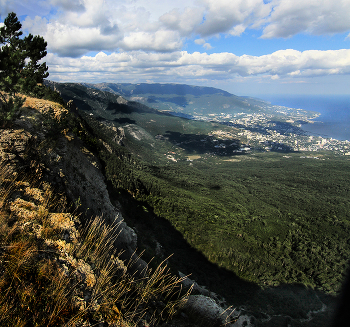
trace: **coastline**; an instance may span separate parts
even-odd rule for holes
[[[275,105],[279,105],[291,108],[297,108],[319,112],[320,114],[312,123],[302,124],[302,129],[310,135],[319,136],[326,138],[330,138],[342,141],[350,140],[350,95],[281,95],[264,95],[259,98],[270,102]]]
[[[326,138],[330,138],[335,139],[341,141],[350,140],[350,131],[349,124],[338,122],[331,122],[315,121],[312,123],[302,124],[301,128],[310,135],[319,136]]]

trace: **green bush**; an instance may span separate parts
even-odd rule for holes
[[[25,101],[25,98],[18,96],[13,96],[15,97],[11,97],[6,101],[1,101],[0,99],[0,127],[5,127],[12,121],[17,117],[19,116],[20,110],[20,109]]]

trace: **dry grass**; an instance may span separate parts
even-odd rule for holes
[[[82,232],[83,241],[74,249],[76,256],[91,264],[98,273],[91,300],[91,305],[98,303],[100,308],[97,314],[101,314],[109,324],[120,322],[127,326],[135,326],[141,320],[145,318],[152,324],[165,320],[170,319],[175,313],[186,301],[188,294],[181,295],[181,280],[170,273],[165,263],[161,263],[153,272],[148,268],[143,277],[137,277],[128,273],[128,267],[134,263],[130,261],[125,267],[123,260],[118,259],[119,255],[115,252],[114,243],[118,235],[119,226],[115,225],[107,226],[102,219],[98,217],[90,221]],[[73,327],[75,321],[85,314],[81,311],[71,322]],[[88,307],[85,312],[89,311]]]
[[[39,111],[40,113],[45,114],[51,112],[52,112],[53,116],[57,121],[61,121],[68,114],[68,110],[58,103],[47,100],[35,98],[27,96],[24,98],[26,98],[25,102],[23,106],[26,107],[33,108]]]
[[[61,195],[55,195],[49,185],[18,174],[16,178],[8,175],[5,166],[0,169],[0,326],[79,326],[88,321],[93,324],[103,321],[110,325],[130,327],[136,326],[144,318],[152,325],[171,318],[184,303],[188,295],[181,292],[181,280],[170,273],[164,262],[153,271],[147,268],[142,277],[128,273],[128,267],[132,262],[126,264],[119,259],[120,253],[116,252],[114,245],[120,229],[119,225],[106,225],[102,218],[97,217],[89,222],[83,229],[70,234],[71,240],[67,241],[62,235],[74,229],[74,214],[65,212],[67,200]]]
[[[58,268],[51,255],[46,255],[47,247],[43,245],[43,240],[33,233],[33,226],[38,226],[42,222],[45,200],[37,196],[39,189],[33,193],[34,188],[30,188],[30,182],[19,179],[20,174],[15,178],[9,175],[4,167],[0,167],[0,200],[1,204],[0,221],[0,326],[29,326],[33,325],[48,326],[60,325],[64,320],[54,311],[58,303],[55,299],[55,294],[59,294],[59,290],[63,280]],[[38,203],[30,202],[28,197],[32,197]],[[29,228],[25,230],[26,223]],[[26,197],[25,201],[21,196]]]

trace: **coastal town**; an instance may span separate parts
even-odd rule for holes
[[[289,152],[302,151],[320,152],[321,151],[330,151],[338,155],[350,155],[350,140],[338,140],[317,135],[312,135],[302,129],[302,124],[314,124],[313,119],[318,118],[318,113],[310,112],[300,109],[294,109],[284,107],[280,107],[274,113],[270,112],[246,113],[242,112],[232,114],[224,113],[204,115],[193,115],[193,120],[209,121],[232,127],[228,133],[227,128],[213,131],[212,134],[216,139],[224,141],[235,139],[239,139],[242,145],[232,151],[236,152],[263,151]],[[227,148],[227,141],[216,145],[222,149]]]

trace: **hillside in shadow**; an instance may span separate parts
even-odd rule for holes
[[[156,215],[146,203],[135,200],[128,192],[114,189],[110,183],[108,189],[112,202],[120,203],[124,217],[127,223],[134,228],[138,235],[138,245],[140,250],[144,249],[146,261],[156,255],[154,265],[160,260],[171,256],[168,261],[170,266],[174,273],[181,272],[187,275],[199,284],[225,298],[226,302],[240,310],[241,314],[251,316],[251,321],[258,326],[271,327],[286,326],[292,322],[292,326],[329,326],[332,319],[336,299],[319,291],[315,291],[300,284],[288,284],[275,287],[269,287],[264,289],[253,283],[245,281],[230,271],[210,262],[203,254],[191,246],[177,230],[173,227],[169,221]],[[158,252],[154,249],[158,247]]]

